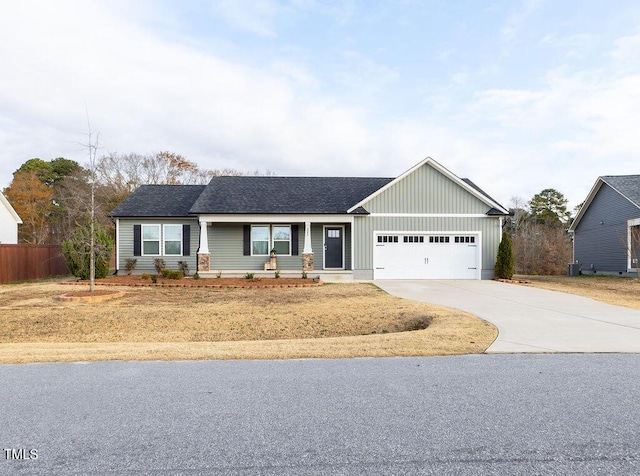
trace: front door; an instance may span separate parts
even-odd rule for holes
[[[325,227],[324,236],[324,269],[344,269],[343,259],[344,227]]]

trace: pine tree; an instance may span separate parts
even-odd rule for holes
[[[494,270],[495,277],[501,279],[511,279],[514,273],[515,266],[514,265],[514,257],[512,243],[508,233],[505,230],[502,235],[502,239],[498,248],[497,258]]]

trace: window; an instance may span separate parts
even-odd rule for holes
[[[450,241],[450,237],[448,236],[430,236],[429,239],[429,243],[449,243]]]
[[[251,231],[251,245],[252,255],[257,255],[264,256],[269,255],[269,226],[252,226]]]
[[[164,237],[164,255],[182,255],[182,225],[163,225]]]
[[[273,235],[273,247],[278,255],[291,255],[291,227],[288,225],[275,225],[272,227]]]
[[[378,235],[377,240],[378,243],[398,243],[400,238],[396,235]]]
[[[475,237],[473,236],[456,236],[455,239],[455,243],[475,243]]]
[[[160,225],[142,225],[142,255],[149,255],[160,256]]]
[[[327,237],[330,238],[340,238],[340,230],[338,229],[331,229],[327,231]]]
[[[402,240],[406,243],[424,243],[424,236],[404,236]]]

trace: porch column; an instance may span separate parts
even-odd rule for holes
[[[199,246],[197,254],[197,268],[198,272],[210,272],[210,255],[208,245],[208,232],[207,234],[208,223],[205,221],[200,221],[200,237]]]
[[[306,220],[305,225],[305,229],[304,246],[302,256],[303,272],[309,272],[314,270],[314,263],[313,252],[311,242],[311,222]]]

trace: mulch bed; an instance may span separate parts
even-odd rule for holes
[[[159,277],[156,283],[152,283],[150,279],[145,280],[139,275],[126,275],[122,276],[111,276],[95,280],[95,286],[121,286],[144,287],[191,287],[214,288],[276,288],[309,287],[323,285],[322,281],[318,279],[286,278],[256,278],[252,279],[238,278],[208,278],[194,279],[189,277],[177,280],[172,280]],[[76,280],[74,281],[66,281],[61,284],[89,286],[89,282],[85,280]]]

